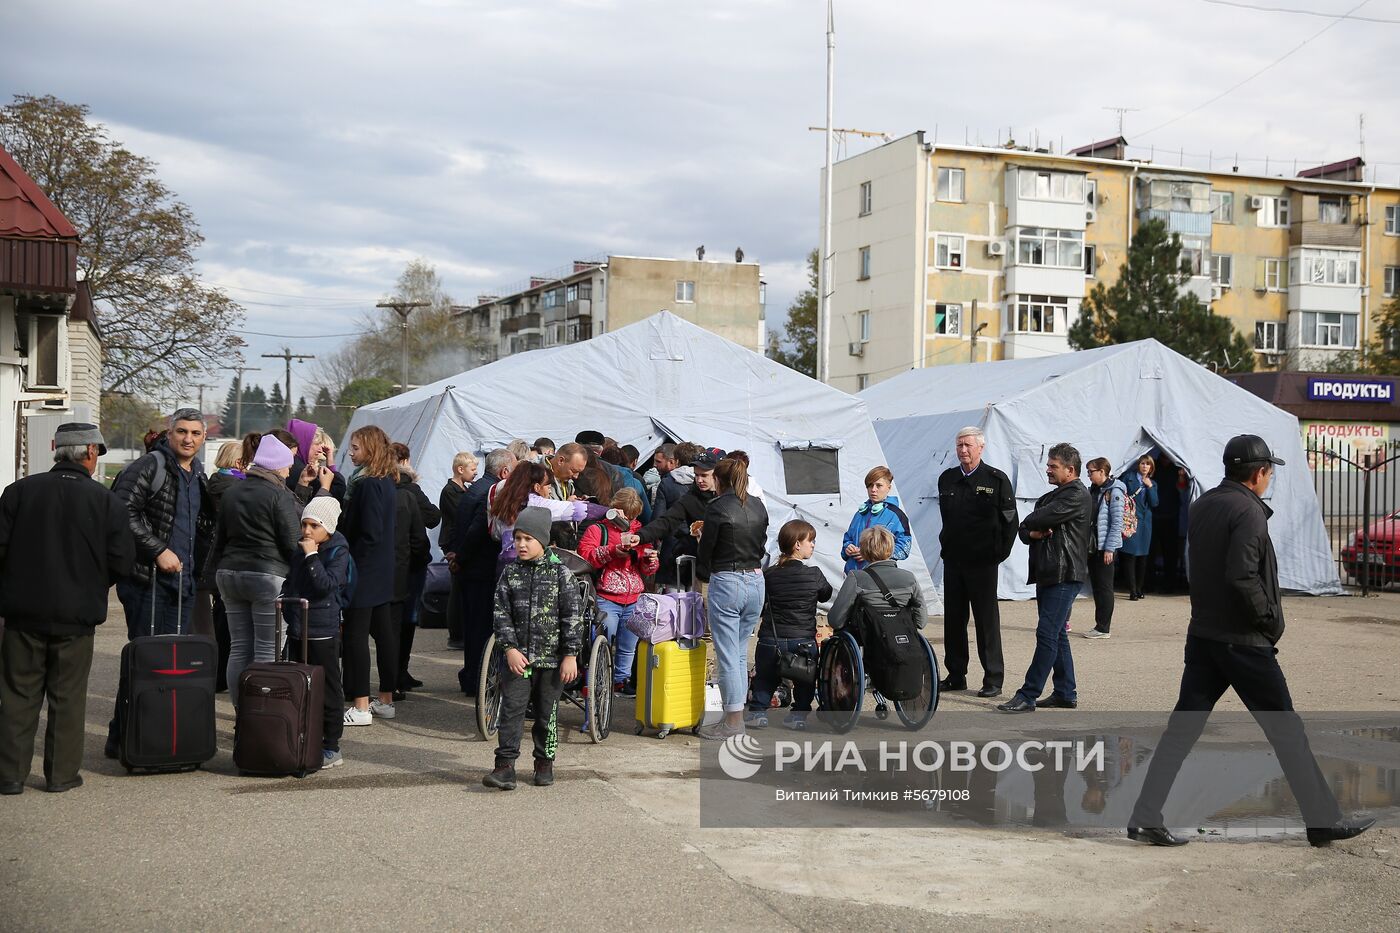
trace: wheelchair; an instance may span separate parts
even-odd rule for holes
[[[891,702],[899,720],[908,730],[920,729],[932,719],[939,702],[939,670],[934,652],[927,639],[920,635],[926,667],[921,676],[921,689],[918,696],[907,700],[888,701],[868,685],[860,643],[850,631],[844,628],[834,632],[823,644],[818,658],[817,685],[820,719],[840,733],[848,732],[857,724],[868,689],[875,703],[874,711],[877,719],[886,720]]]
[[[563,562],[570,572],[577,592],[584,633],[583,647],[578,661],[579,677],[574,683],[565,685],[560,700],[571,704],[583,712],[584,721],[579,730],[588,734],[594,743],[601,743],[611,733],[613,710],[613,665],[612,644],[601,624],[593,578],[594,568],[575,552],[552,546],[550,551]],[[490,740],[497,733],[502,705],[502,678],[507,669],[504,650],[493,632],[484,646],[476,706],[478,734],[482,740]]]

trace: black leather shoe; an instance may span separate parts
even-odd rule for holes
[[[1365,818],[1354,820],[1344,820],[1330,827],[1320,828],[1308,828],[1306,832],[1307,838],[1310,844],[1315,847],[1328,847],[1332,842],[1355,838],[1376,824],[1376,818]]]
[[[1127,834],[1129,839],[1163,847],[1179,847],[1187,844],[1189,840],[1175,836],[1171,831],[1163,827],[1148,827],[1144,828],[1128,827]]]
[[[109,736],[104,746],[104,758],[115,760],[119,758],[119,744],[117,739],[113,736]]]
[[[1037,701],[1037,706],[1042,708],[1077,709],[1077,700],[1068,700],[1059,695],[1052,693],[1050,696],[1042,700]]]
[[[516,789],[516,774],[512,763],[508,760],[496,759],[494,770],[483,777],[482,782],[484,786],[505,791]]]
[[[400,675],[399,682],[401,687],[409,691],[418,689],[424,686],[424,683],[406,672]]]
[[[998,696],[1002,693],[1002,688],[994,686],[984,686],[975,694],[980,698],[990,698]]]
[[[967,687],[966,679],[960,679],[956,680],[950,677],[947,677],[939,681],[939,690],[942,692],[948,692],[965,691]]]
[[[22,782],[4,782],[0,784],[0,795],[8,796],[21,794],[25,788]]]
[[[50,783],[45,786],[46,791],[52,793],[62,793],[82,786],[84,782],[82,776],[78,775],[71,781],[55,784]]]
[[[1007,713],[1024,713],[1033,712],[1036,708],[1035,704],[1020,697],[1016,696],[1006,703],[1001,704],[996,707],[997,710]]]

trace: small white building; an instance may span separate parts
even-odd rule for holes
[[[100,351],[89,300],[86,320],[72,321],[70,315],[79,294],[77,271],[78,233],[73,226],[5,150],[0,147],[0,488],[26,474],[49,469],[52,429],[64,420],[98,420],[97,396],[100,391]],[[79,385],[95,387],[93,391],[83,391],[84,401],[75,408],[75,369]],[[81,360],[75,368],[73,349],[82,350]]]

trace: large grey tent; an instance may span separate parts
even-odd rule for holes
[[[1266,498],[1275,513],[1270,523],[1283,588],[1313,594],[1339,593],[1339,581],[1307,463],[1296,418],[1152,340],[1034,359],[934,367],[907,372],[862,392],[904,496],[904,503],[936,583],[942,588],[938,541],[941,524],[936,485],[939,472],[957,463],[953,453],[955,434],[962,426],[979,425],[988,439],[984,459],[1011,476],[1022,517],[1049,488],[1043,475],[1046,450],[1055,442],[1070,441],[1085,459],[1106,457],[1116,473],[1146,452],[1159,447],[1188,472],[1188,496],[1193,499],[1223,479],[1222,450],[1227,439],[1242,432],[1261,435],[1283,460]],[[1027,548],[1019,543],[999,575],[999,597],[1019,599],[1034,596],[1026,582]]]
[[[518,354],[356,410],[349,430],[373,423],[410,447],[426,488],[446,481],[455,452],[492,450],[515,438],[551,437],[561,444],[582,429],[597,429],[647,454],[669,438],[746,451],[770,516],[769,551],[776,556],[776,535],[783,522],[800,516],[818,528],[816,561],[835,585],[842,578],[841,538],[854,511],[865,499],[863,478],[869,467],[886,461],[863,402],[663,311],[645,320],[580,343]],[[922,579],[932,610],[939,608],[923,556],[915,550],[906,565]]]

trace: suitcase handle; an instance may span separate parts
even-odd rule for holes
[[[690,570],[690,581],[685,587],[687,591],[696,591],[697,587],[696,565],[697,557],[694,555],[681,555],[676,557],[677,577],[677,583],[680,584],[681,580],[681,569],[683,565],[688,565]]]
[[[156,636],[156,601],[157,569],[153,563],[151,571],[150,597],[151,602],[150,636]],[[183,568],[178,571],[177,590],[177,628],[176,635],[183,635],[182,626]]]
[[[309,601],[304,598],[297,598],[293,600],[299,603],[302,611],[301,659],[303,663],[308,663],[309,653]],[[282,633],[284,622],[283,606],[284,598],[279,597],[275,600],[276,612],[275,633],[274,637],[275,645],[275,657],[280,658],[283,650]]]

